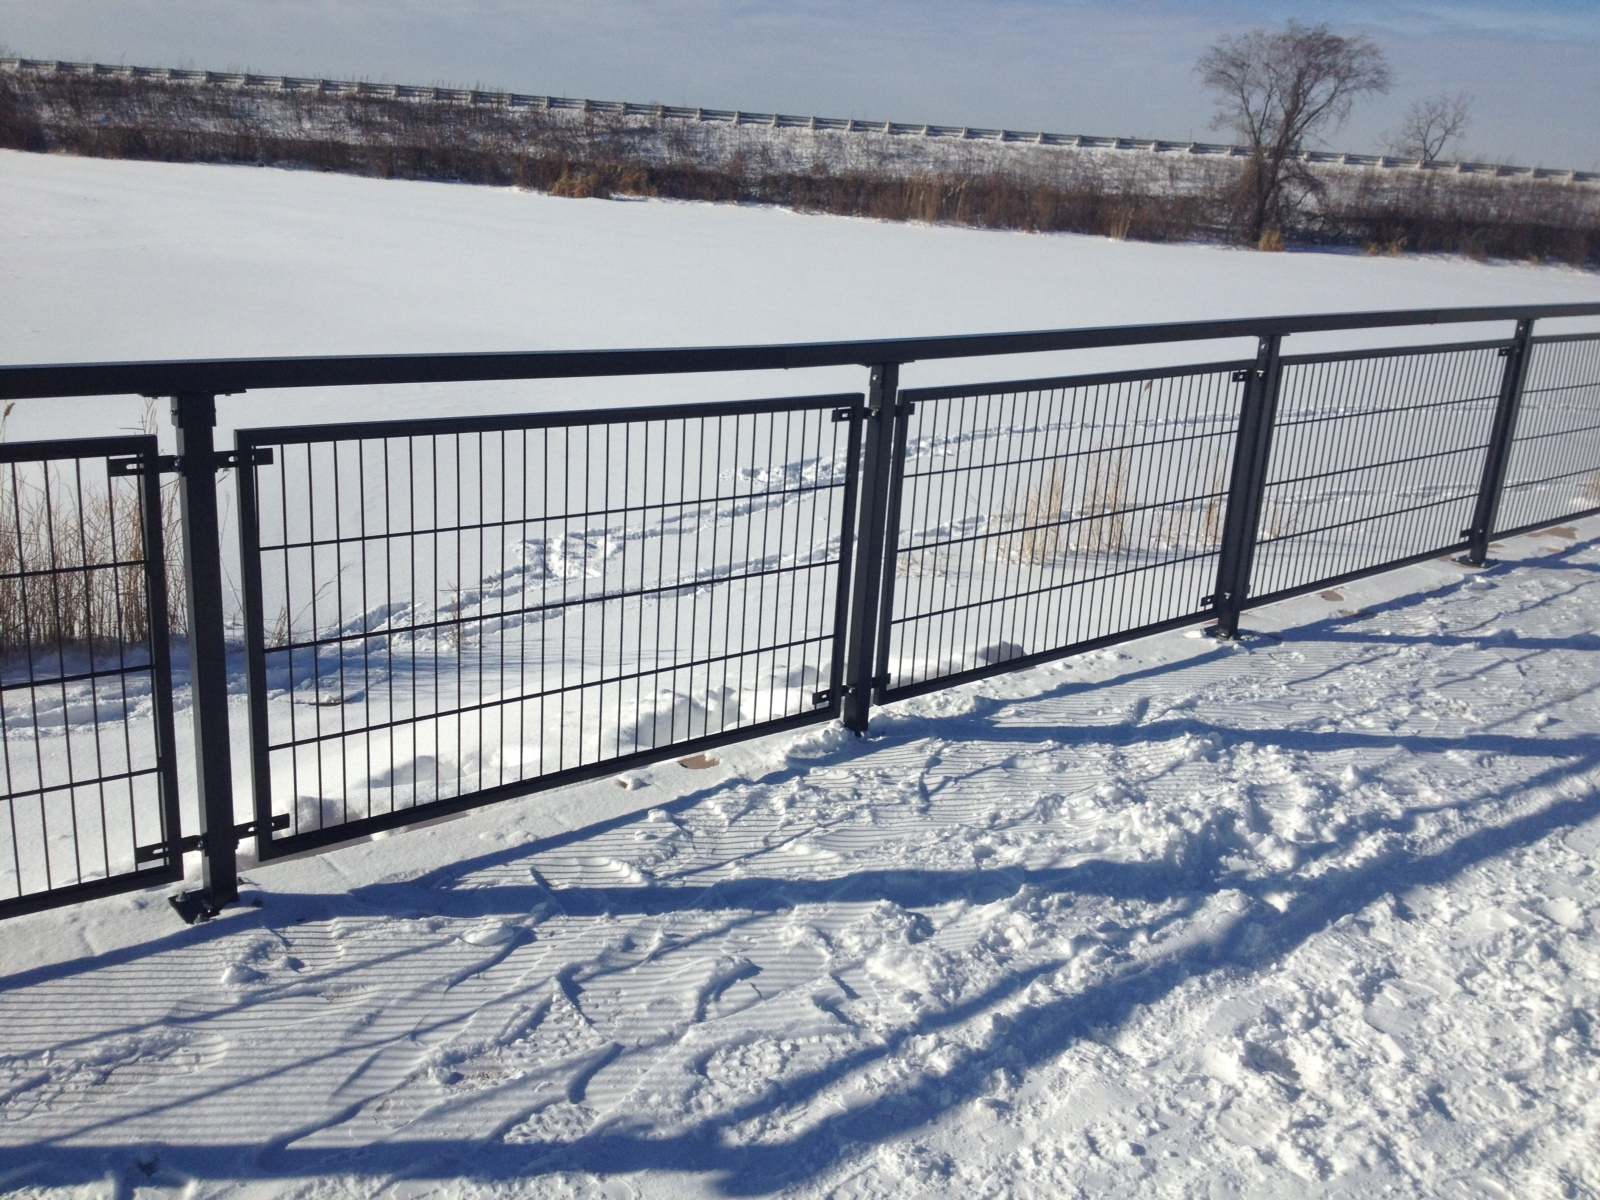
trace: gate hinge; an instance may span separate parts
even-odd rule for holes
[[[823,689],[814,693],[812,699],[813,706],[819,707],[831,703],[833,697],[833,693],[832,689]]]
[[[902,417],[908,417],[914,414],[915,402],[907,401],[903,401],[897,405],[895,411],[896,415]]]
[[[201,834],[195,834],[135,848],[135,864],[165,858],[173,858],[184,853],[197,851],[203,848],[203,839]],[[287,829],[290,822],[289,813],[275,815],[265,824],[255,820],[236,825],[232,831],[236,841],[258,835],[263,832]]]
[[[1233,372],[1231,376],[1232,381],[1238,383],[1249,382],[1264,374],[1255,368],[1245,368]]]
[[[859,407],[851,406],[847,406],[834,409],[832,418],[835,423],[853,421],[861,415],[862,411]]]
[[[182,469],[182,458],[175,455],[132,455],[109,457],[107,461],[108,475],[141,475],[151,472],[162,474],[179,473]],[[213,454],[213,465],[218,470],[238,467],[242,460],[256,466],[273,464],[274,460],[273,450],[269,447],[254,447],[244,450],[219,451]]]

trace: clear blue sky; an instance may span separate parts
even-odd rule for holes
[[[1210,108],[1191,71],[1196,57],[1218,35],[1297,18],[1370,34],[1384,46],[1398,78],[1393,94],[1364,104],[1331,142],[1344,150],[1377,149],[1412,98],[1442,91],[1473,94],[1475,122],[1465,148],[1477,156],[1553,166],[1600,167],[1600,0],[1318,0],[1304,4],[1252,0],[841,0],[360,0],[0,0],[0,41],[21,55],[508,88],[529,92],[841,116],[1176,138],[1208,138]]]

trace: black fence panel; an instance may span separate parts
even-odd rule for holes
[[[1198,619],[1210,611],[1243,386],[1237,375],[1249,362],[1221,362],[1183,368],[901,392],[904,452],[899,462],[899,501],[885,567],[887,627],[885,699],[897,698]]]
[[[156,442],[151,436],[0,444],[0,916],[179,879],[183,862],[174,841],[178,826],[163,528],[166,517],[154,465]]]
[[[1600,334],[1534,338],[1497,523],[1497,533],[1511,533],[1600,510]]]
[[[1482,343],[1283,358],[1248,602],[1253,605],[1463,547],[1477,499],[1509,342]]]
[[[595,413],[250,430],[237,435],[242,459],[270,446],[273,462],[240,470],[255,800],[263,859],[625,767],[635,763],[838,715],[863,397],[842,395]],[[270,818],[286,816],[287,830],[270,831]]]

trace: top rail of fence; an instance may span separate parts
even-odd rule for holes
[[[912,338],[717,347],[262,358],[0,366],[0,401],[128,394],[163,396],[185,393],[220,395],[267,389],[751,371],[894,363],[1181,342],[1399,327],[1600,316],[1600,302],[1535,305],[1443,308],[1227,319],[1191,322]]]

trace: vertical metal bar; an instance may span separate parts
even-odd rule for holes
[[[889,362],[872,367],[862,474],[859,534],[857,539],[844,702],[844,726],[858,733],[866,733],[872,696],[880,595],[883,577],[884,549],[894,437],[894,410],[897,404],[899,363]]]
[[[873,673],[873,703],[881,705],[891,682],[888,669],[893,630],[893,605],[898,562],[898,539],[904,483],[904,470],[911,405],[896,399],[893,405],[893,430],[882,558],[882,576]]]
[[[1465,561],[1472,566],[1483,566],[1498,513],[1526,375],[1533,320],[1518,321],[1512,345],[1507,348],[1504,370],[1472,523],[1463,533],[1469,544]]]
[[[254,817],[257,823],[256,839],[258,859],[270,858],[272,794],[266,695],[267,691],[262,568],[256,468],[250,461],[253,446],[237,435],[234,442],[238,453],[237,480],[239,500],[239,539],[247,681],[246,688]],[[287,461],[286,449],[280,448],[279,454]],[[292,642],[292,636],[286,631],[285,642]]]
[[[1217,615],[1216,636],[1229,640],[1237,635],[1239,617],[1247,597],[1259,523],[1280,378],[1281,336],[1271,335],[1260,339],[1255,367],[1250,369],[1243,401],[1225,517],[1214,604]]]
[[[144,561],[155,749],[161,813],[161,840],[169,843],[180,836],[180,826],[176,743],[172,704],[168,601],[160,474],[154,468],[158,445],[152,436],[146,445],[146,469],[139,479],[144,543],[141,549]],[[172,880],[182,877],[182,854],[173,851],[166,860]]]
[[[828,709],[830,716],[842,713],[845,682],[845,664],[851,627],[849,620],[855,559],[854,537],[860,482],[862,412],[857,404],[852,404],[848,427],[844,460],[844,480],[838,515],[839,527],[834,613],[828,682]],[[832,543],[832,509],[830,501],[824,546]],[[837,454],[838,439],[835,435],[833,442]]]
[[[221,569],[214,444],[215,397],[206,393],[182,393],[172,398],[172,412],[180,461],[180,497],[188,619],[188,635],[203,870],[202,893],[173,899],[187,920],[203,919],[238,899]]]

